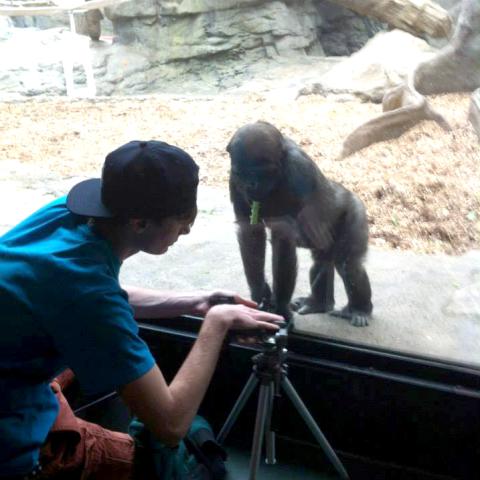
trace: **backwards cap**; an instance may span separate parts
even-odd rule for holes
[[[131,141],[108,154],[104,163],[101,179],[96,178],[83,181],[73,187],[67,196],[67,207],[75,214],[92,217],[110,218],[114,217],[158,219],[190,213],[195,208],[198,182],[198,167],[189,154],[179,148],[160,141]]]

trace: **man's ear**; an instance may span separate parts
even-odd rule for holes
[[[133,229],[136,233],[143,233],[147,227],[148,225],[148,221],[144,219],[130,219],[129,222]]]

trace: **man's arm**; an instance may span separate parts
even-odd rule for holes
[[[170,292],[131,286],[122,286],[128,295],[130,304],[134,310],[134,315],[136,319],[155,318],[170,318],[182,315],[205,315],[209,309],[213,305],[208,302],[214,297],[219,295],[230,296],[234,303],[242,304],[252,307],[257,305],[253,302],[232,293],[219,291],[211,293],[191,293],[179,294],[174,292]]]
[[[221,305],[211,309],[205,318],[198,336],[187,358],[169,386],[157,365],[140,378],[123,387],[120,391],[120,396],[156,437],[167,445],[174,446],[185,436],[204,396],[214,371],[225,336],[229,329],[265,329],[275,332],[278,327],[271,322],[283,322],[282,317],[253,309],[242,305]]]

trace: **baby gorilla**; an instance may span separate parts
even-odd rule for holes
[[[292,317],[291,308],[301,314],[330,312],[334,315],[349,319],[354,326],[366,326],[372,311],[370,282],[362,262],[368,249],[368,227],[365,208],[360,199],[341,185],[326,178],[308,155],[291,140],[283,136],[277,128],[266,122],[260,121],[242,127],[234,134],[227,147],[231,160],[230,185],[230,196],[239,228],[238,237],[242,260],[252,299],[265,308],[284,316],[288,322]],[[297,269],[296,246],[310,249],[313,259],[310,275],[311,294],[307,297],[300,297],[290,304],[296,281]],[[334,311],[334,275],[335,267],[342,278],[348,298],[348,303],[341,311]],[[271,289],[265,278],[266,226],[271,230],[273,284]],[[249,219],[253,202],[260,202],[260,223],[251,224]]]

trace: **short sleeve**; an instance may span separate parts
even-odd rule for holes
[[[68,367],[74,371],[84,392],[92,395],[112,391],[139,378],[150,370],[156,363],[147,345],[138,335],[138,326],[135,320],[125,292],[121,291],[113,293],[92,293],[81,296],[53,321],[49,321],[48,329],[56,347]]]

